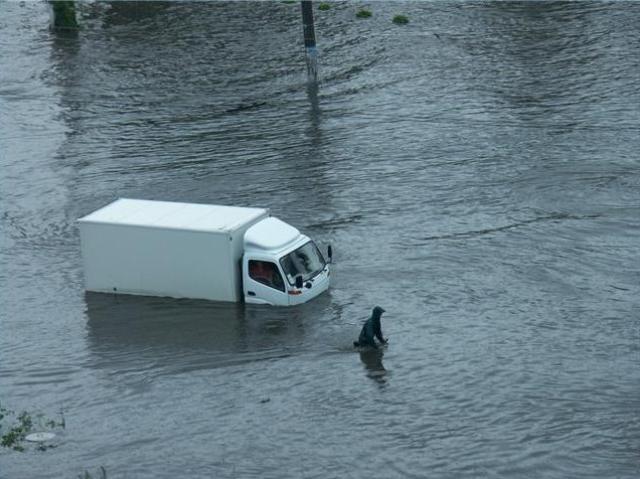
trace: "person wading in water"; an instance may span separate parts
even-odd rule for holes
[[[378,346],[373,338],[377,338],[381,344],[387,344],[389,340],[384,338],[381,329],[381,317],[385,310],[378,306],[373,308],[371,317],[364,324],[359,336],[358,340],[353,343],[355,347],[368,347],[377,348]]]

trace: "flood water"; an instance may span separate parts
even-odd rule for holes
[[[321,80],[317,92],[307,88],[299,3],[82,3],[78,35],[50,33],[46,2],[1,2],[0,7],[0,402],[6,408],[66,418],[53,450],[0,451],[0,478],[71,478],[104,467],[109,478],[210,477],[224,478],[379,477],[479,478],[638,478],[640,468],[640,3],[461,3],[371,3],[372,18],[356,19],[357,3],[334,3],[326,13],[315,9]],[[76,219],[120,197],[264,207],[335,251],[331,291],[312,302],[292,309],[84,293]],[[386,308],[382,326],[391,343],[382,354],[354,352],[351,344],[374,304]],[[407,14],[409,25],[393,25],[394,14]]]

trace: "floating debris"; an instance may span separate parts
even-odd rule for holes
[[[25,440],[31,442],[44,442],[49,441],[55,438],[56,434],[55,433],[47,432],[37,432],[26,435]]]

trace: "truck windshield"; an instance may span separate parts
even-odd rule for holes
[[[296,276],[302,275],[303,281],[308,280],[324,269],[326,264],[322,255],[315,244],[311,240],[299,248],[280,259],[280,263],[289,283],[294,286]]]

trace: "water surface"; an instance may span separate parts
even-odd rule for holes
[[[62,408],[67,422],[55,450],[0,451],[0,478],[70,477],[105,466],[109,477],[376,477],[635,478],[640,474],[640,263],[640,56],[640,5],[632,2],[372,3],[370,20],[355,19],[356,4],[337,3],[327,12],[316,11],[321,83],[316,95],[306,87],[299,5],[279,3],[94,3],[81,5],[79,35],[51,34],[46,3],[0,2],[0,356],[0,401],[10,409],[36,411],[53,417]],[[290,309],[84,293],[76,219],[120,196],[263,207],[335,250],[332,290],[312,303]],[[358,354],[350,346],[375,303],[387,309],[382,323],[391,345],[381,354]],[[397,13],[409,15],[410,24],[396,27],[390,20]]]

